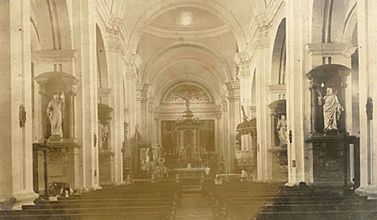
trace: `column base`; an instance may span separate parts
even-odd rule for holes
[[[377,185],[369,185],[367,186],[362,186],[357,189],[356,190],[356,194],[360,195],[361,196],[365,196],[369,199],[371,199],[376,200],[377,198]]]
[[[33,201],[39,197],[39,194],[38,194],[34,192],[25,192],[23,193],[15,194],[14,197],[15,197],[17,201],[13,208],[14,209],[21,209],[22,207],[22,205],[33,204],[34,204]]]

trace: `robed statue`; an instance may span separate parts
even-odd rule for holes
[[[51,136],[54,136],[63,137],[63,132],[62,125],[63,121],[64,103],[64,94],[62,90],[60,93],[54,93],[53,98],[49,101],[47,109],[47,114],[50,122],[51,128]]]
[[[319,97],[319,104],[324,106],[323,107],[324,131],[327,132],[333,130],[338,130],[338,126],[337,121],[339,120],[341,112],[345,110],[344,109],[341,105],[336,94],[333,90],[333,89],[329,87],[329,88],[326,89],[326,94],[323,98]]]
[[[280,119],[278,119],[276,130],[277,129],[280,145],[281,146],[287,145],[288,141],[287,140],[287,123],[286,116],[282,114]]]

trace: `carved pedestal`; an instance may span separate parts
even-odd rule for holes
[[[110,123],[112,118],[111,115],[113,109],[107,105],[99,103],[98,106],[99,131],[99,141],[98,146],[100,150],[99,155],[99,180],[101,185],[112,184],[112,172],[113,154],[110,143],[110,139],[111,135],[110,130]]]
[[[272,156],[273,160],[272,162],[273,166],[273,177],[274,181],[281,182],[287,182],[288,180],[288,166],[287,149],[287,145],[283,146],[272,147],[270,151],[272,153],[273,157]]]
[[[113,155],[113,152],[109,151],[103,151],[99,153],[99,180],[101,185],[105,185],[113,183],[112,182],[112,172],[111,167]]]
[[[79,155],[75,153],[75,149],[80,146],[72,139],[62,139],[60,140],[48,140],[44,143],[34,144],[33,147],[33,168],[34,189],[38,192],[45,189],[45,183],[49,186],[54,182],[62,182],[67,183],[73,188],[76,182],[74,173],[75,163],[75,157],[78,157]]]
[[[349,164],[350,158],[350,150],[352,145],[354,149],[354,152],[358,152],[359,148],[359,139],[354,136],[332,136],[313,136],[305,141],[310,144],[309,152],[311,152],[313,161],[313,185],[318,186],[343,187],[348,190],[351,186],[359,184],[359,174],[355,173],[354,183],[352,183],[349,174],[352,166],[354,170],[358,170],[359,164],[359,160],[357,156],[355,156],[353,165]]]
[[[37,76],[35,80],[39,85],[40,102],[41,118],[39,122],[43,133],[39,143],[34,143],[33,146],[34,159],[33,163],[34,181],[34,188],[39,191],[42,187],[46,190],[46,183],[49,185],[54,182],[61,182],[68,183],[72,189],[76,186],[75,173],[75,166],[76,168],[80,165],[74,163],[79,156],[78,143],[74,137],[74,98],[76,94],[76,86],[79,80],[71,74],[63,72],[55,71],[43,73]],[[56,94],[60,94],[58,102],[60,107],[51,114],[53,108],[50,105]],[[52,114],[57,115],[59,111],[61,119],[59,123],[55,118],[55,122],[51,122],[48,115]],[[52,126],[56,126],[60,123],[61,129],[60,135],[53,132]]]

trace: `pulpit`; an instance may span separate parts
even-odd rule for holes
[[[256,119],[249,120],[245,113],[243,106],[241,106],[243,114],[243,122],[237,125],[236,146],[235,153],[236,157],[235,162],[235,166],[238,171],[245,173],[246,171],[250,173],[251,176],[256,177],[257,171],[257,138]]]

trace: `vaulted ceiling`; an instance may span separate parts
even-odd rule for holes
[[[251,22],[259,7],[254,6],[257,0],[238,0],[236,5],[234,1],[224,0],[162,0],[158,1],[146,0],[127,0],[124,18],[129,34],[128,47],[140,56],[142,63],[139,71],[140,83],[150,85],[150,95],[157,98],[156,102],[160,102],[164,92],[175,85],[184,81],[188,81],[206,87],[219,102],[224,95],[226,91],[224,86],[226,82],[236,80],[236,67],[234,60],[237,53],[246,48],[246,36]],[[259,0],[260,4],[265,4]]]

